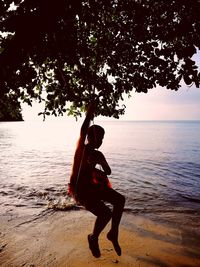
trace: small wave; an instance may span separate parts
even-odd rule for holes
[[[0,195],[5,196],[9,195],[8,194],[8,192],[2,191],[0,191]]]
[[[149,185],[154,185],[149,181],[143,181],[143,183]]]
[[[47,207],[49,209],[64,211],[71,210],[80,209],[81,207],[77,205],[75,201],[71,198],[67,197],[69,198],[60,198],[57,200],[53,200],[48,202]]]
[[[196,203],[200,203],[200,199],[194,198],[190,196],[182,195],[181,196],[181,197],[188,200],[189,201],[195,202]]]
[[[48,194],[48,192],[35,190],[33,190],[29,192],[26,194],[26,197],[30,198],[34,197],[38,197],[42,198],[47,196]]]
[[[55,192],[56,191],[55,187],[51,186],[53,187],[49,187],[45,188],[46,191]]]
[[[26,207],[28,205],[24,204],[16,204],[13,206],[18,207]]]

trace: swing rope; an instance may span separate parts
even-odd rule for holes
[[[79,180],[82,166],[83,162],[83,160],[85,153],[86,146],[85,145],[85,140],[84,141],[84,146],[79,167],[78,173],[76,181],[75,192],[75,197],[77,196],[77,192]],[[92,86],[90,82],[90,78],[87,74],[87,83],[88,89],[90,93],[90,97],[91,101],[94,101],[95,99],[95,87],[93,84]],[[94,73],[97,73],[98,66],[99,50],[100,49],[97,49],[96,58],[96,62],[95,66]],[[95,140],[96,138],[96,133],[94,132]],[[93,126],[94,124],[94,116],[93,118]],[[90,128],[90,124],[89,122],[89,126]],[[87,133],[86,136],[85,138],[87,137]],[[94,130],[95,132],[95,127]]]
[[[76,181],[75,190],[75,197],[76,199],[78,189],[78,185],[81,171],[82,166],[85,153],[86,146],[85,143],[87,135],[87,133],[84,141],[84,145],[83,152],[82,151],[81,159],[79,167]],[[91,94],[89,95],[93,97],[95,96],[95,87],[94,86]],[[94,117],[92,121],[93,123],[94,126]],[[90,127],[90,123],[89,122],[89,126],[88,128]],[[95,137],[96,139],[96,135],[95,133]]]

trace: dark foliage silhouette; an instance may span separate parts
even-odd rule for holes
[[[198,0],[171,0],[167,1],[163,0],[152,1],[148,0],[90,0],[86,1],[72,0],[65,1],[39,0],[2,0],[0,4],[0,84],[1,96],[15,95],[17,99],[31,104],[32,100],[45,101],[45,115],[51,114],[58,115],[66,111],[70,114],[78,114],[91,99],[97,98],[99,102],[97,114],[117,117],[124,112],[125,105],[120,106],[119,101],[133,90],[140,92],[147,92],[158,85],[174,90],[178,90],[182,81],[189,85],[194,84],[199,88],[200,74],[192,57],[200,47],[200,4]],[[71,107],[66,110],[66,102],[71,102]],[[16,5],[12,10],[10,6],[13,1]]]

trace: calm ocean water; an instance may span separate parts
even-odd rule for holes
[[[148,121],[144,122],[122,121],[96,121],[95,123],[103,126],[106,132],[103,145],[100,149],[105,155],[112,169],[111,181],[114,187],[126,196],[126,211],[139,214],[149,215],[162,214],[160,215],[181,213],[199,215],[200,211],[200,121]],[[66,122],[61,121],[53,122],[0,122],[0,199],[1,207],[5,211],[23,207],[34,208],[58,207],[63,208],[69,204],[69,199],[66,194],[76,141],[78,137],[81,122],[66,120]]]

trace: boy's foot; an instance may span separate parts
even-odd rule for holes
[[[121,248],[118,242],[118,240],[117,236],[115,236],[111,231],[109,232],[108,232],[107,236],[108,240],[109,240],[111,241],[116,252],[118,256],[121,256]]]
[[[89,233],[88,238],[89,247],[94,257],[99,258],[101,255],[99,248],[98,242],[98,238],[95,238],[91,233],[90,235]]]

